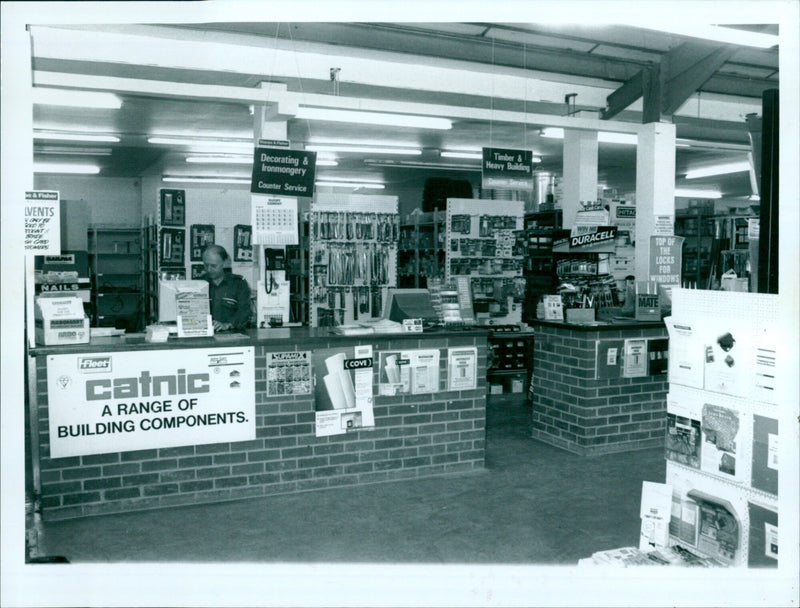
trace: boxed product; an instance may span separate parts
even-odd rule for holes
[[[81,298],[76,295],[43,296],[36,297],[35,304],[35,339],[38,344],[49,345],[58,345],[88,343],[90,339],[89,319],[85,314]]]

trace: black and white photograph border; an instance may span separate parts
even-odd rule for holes
[[[2,606],[659,606],[799,606],[798,464],[799,456],[796,428],[800,395],[797,375],[780,385],[780,428],[789,429],[780,445],[780,564],[775,570],[731,568],[584,568],[538,564],[475,563],[471,564],[311,563],[170,562],[66,563],[32,564],[25,562],[26,520],[24,465],[26,392],[25,309],[22,240],[22,203],[25,192],[33,189],[31,25],[138,24],[168,24],[240,21],[288,23],[306,19],[322,22],[534,22],[591,24],[656,20],[680,23],[780,24],[781,157],[780,296],[787,335],[798,337],[798,245],[800,238],[798,163],[800,44],[800,4],[797,0],[687,1],[643,0],[639,2],[502,0],[492,4],[468,0],[385,2],[308,0],[221,1],[200,2],[2,2],[2,13],[2,233],[2,409],[2,486],[0,515],[2,519]],[[786,353],[788,369],[800,369],[797,339]],[[598,484],[614,483],[613,479],[598,477]],[[598,510],[613,509],[613,505],[597,504]],[[586,546],[587,557],[597,548]],[[269,71],[269,65],[253,69]]]

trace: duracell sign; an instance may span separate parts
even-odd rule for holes
[[[573,236],[570,237],[570,248],[573,249],[585,247],[590,247],[594,245],[616,239],[617,233],[617,226],[606,226],[598,228],[596,232],[586,233]]]

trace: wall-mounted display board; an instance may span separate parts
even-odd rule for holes
[[[525,292],[525,279],[523,275],[523,268],[525,245],[523,202],[474,199],[447,199],[445,278],[446,282],[464,277],[469,277],[476,325],[507,325],[520,323]]]
[[[252,225],[238,224],[234,226],[233,243],[233,262],[246,262],[253,261]]]
[[[317,194],[312,202],[309,217],[309,246],[310,326],[342,326],[381,317],[389,289],[396,286],[397,247],[399,234],[399,216],[397,210],[397,196]]]
[[[202,254],[206,247],[215,243],[215,227],[211,224],[192,224],[190,227],[190,261],[194,262],[202,260]]]
[[[673,503],[670,542],[696,554],[711,558],[724,565],[778,567],[778,452],[779,430],[775,388],[781,374],[780,341],[770,336],[771,328],[779,326],[778,299],[776,295],[680,289],[673,289],[672,317],[666,319],[670,336],[668,361],[670,385],[667,401],[667,434],[665,448],[667,463],[667,482],[673,486]]]
[[[160,189],[159,225],[164,226],[185,226],[186,216],[186,199],[184,190]]]
[[[185,230],[174,228],[161,228],[160,233],[160,247],[159,262],[160,266],[179,266],[184,264],[185,246]]]

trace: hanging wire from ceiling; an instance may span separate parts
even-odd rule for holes
[[[305,101],[305,92],[303,86],[303,80],[299,69],[298,54],[294,48],[294,42],[291,31],[291,21],[287,25],[288,36],[290,43],[290,48],[293,56],[295,68],[297,76],[298,84],[301,100]],[[304,120],[307,132],[307,141],[311,139],[311,124],[310,120],[306,118]],[[335,94],[338,95],[338,68],[337,68],[335,87]],[[288,138],[288,122],[287,124],[287,140]],[[331,77],[333,80],[333,73],[331,73]]]

